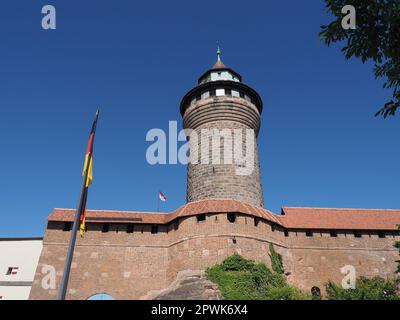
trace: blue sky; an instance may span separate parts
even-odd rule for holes
[[[168,120],[180,120],[179,103],[184,94],[195,85],[198,77],[215,62],[216,40],[221,42],[224,63],[242,74],[245,82],[255,88],[264,99],[264,107],[259,143],[262,180],[267,208],[279,213],[282,206],[350,207],[375,208],[400,208],[399,183],[400,179],[399,118],[385,120],[374,117],[374,113],[391,95],[382,88],[382,82],[374,79],[371,65],[355,60],[345,61],[338,45],[328,48],[318,40],[319,26],[330,21],[322,0],[309,2],[301,1],[142,1],[35,1],[7,0],[0,3],[0,217],[0,237],[43,235],[47,216],[54,207],[75,207],[79,194],[82,164],[92,119],[97,108],[102,108],[95,147],[95,178],[89,194],[88,208],[100,209],[156,211],[158,190],[162,190],[169,198],[161,210],[171,211],[185,203],[186,169],[183,165],[153,166],[146,163],[145,153],[149,143],[145,141],[147,130],[154,128],[168,129]],[[55,5],[57,12],[57,30],[45,32],[41,27],[41,7],[46,4]]]

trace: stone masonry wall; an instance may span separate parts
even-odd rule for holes
[[[205,221],[198,221],[196,216],[183,218],[168,225],[159,226],[158,234],[151,234],[151,225],[142,225],[136,224],[133,233],[126,233],[126,224],[110,224],[109,232],[101,232],[102,224],[98,223],[90,224],[84,239],[78,239],[72,266],[67,299],[86,299],[97,293],[108,293],[116,299],[138,299],[145,296],[150,292],[164,289],[174,281],[179,272],[187,270],[205,270],[236,252],[247,258],[263,262],[270,266],[268,244],[273,243],[277,252],[282,254],[289,281],[307,292],[314,286],[320,287],[323,292],[323,284],[331,279],[339,283],[344,276],[339,270],[346,265],[352,265],[356,268],[357,276],[369,276],[378,275],[386,277],[393,275],[398,257],[398,252],[393,246],[393,242],[400,237],[388,235],[384,239],[372,234],[366,234],[361,238],[356,238],[350,233],[339,233],[337,238],[330,237],[328,232],[314,232],[313,237],[306,237],[304,231],[291,231],[286,235],[279,226],[273,226],[270,222],[256,219],[250,216],[238,214],[235,223],[228,222],[227,214],[208,214]],[[70,232],[62,231],[63,223],[49,223],[44,240],[43,248],[31,293],[30,299],[56,299],[58,286],[61,279]],[[54,266],[56,273],[56,288],[47,290],[42,287],[42,281],[46,275],[42,273],[44,265]]]
[[[260,127],[260,115],[256,107],[251,103],[241,98],[216,97],[199,101],[186,110],[184,117],[184,128],[196,130],[198,141],[190,140],[190,152],[197,155],[198,163],[189,163],[187,181],[187,201],[190,202],[199,200],[220,198],[241,200],[263,207],[263,194],[261,184],[257,141],[256,137]],[[229,164],[225,159],[225,151],[229,150],[228,145],[232,146],[232,150],[238,149],[245,156],[247,139],[246,134],[246,129],[253,129],[254,148],[253,159],[251,163],[238,164],[230,151],[232,160]],[[212,147],[211,142],[211,137],[207,143],[202,142],[201,135],[204,130],[210,131],[218,130],[224,138],[219,139],[221,145]],[[246,166],[250,169],[248,175],[237,175],[237,169],[242,170]],[[220,163],[212,162],[213,151],[220,156]],[[239,130],[242,134],[241,139],[233,139],[234,130]],[[207,163],[200,161],[202,154],[208,155]],[[229,130],[233,135],[223,135],[225,129]]]

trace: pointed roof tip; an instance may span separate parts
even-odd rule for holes
[[[221,59],[221,52],[219,44],[217,44],[217,61],[212,68],[213,69],[220,69],[227,68],[224,64]]]

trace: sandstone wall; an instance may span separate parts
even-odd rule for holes
[[[108,293],[116,299],[138,299],[145,296],[150,292],[164,289],[172,283],[179,272],[187,270],[203,270],[222,261],[228,256],[236,252],[247,258],[263,262],[270,266],[268,244],[273,243],[277,252],[282,254],[289,281],[307,292],[314,286],[321,287],[330,279],[340,283],[344,275],[339,271],[343,266],[350,265],[354,266],[358,276],[364,275],[369,276],[377,275],[388,276],[392,275],[395,269],[398,252],[393,246],[393,242],[400,239],[399,235],[388,234],[385,238],[379,238],[377,234],[366,234],[356,239],[351,232],[339,233],[337,237],[331,237],[329,233],[315,231],[312,237],[306,237],[305,231],[290,231],[287,235],[281,228],[266,221],[238,213],[234,224],[227,220],[227,214],[208,214],[205,221],[198,221],[196,216],[181,218],[179,222],[175,221],[168,225],[160,225],[156,234],[151,233],[151,226],[136,224],[133,233],[126,233],[126,224],[110,224],[109,232],[102,232],[102,223],[91,223],[84,239],[78,239],[71,272],[67,299],[85,299],[97,293]],[[51,222],[47,229],[30,299],[56,299],[58,286],[61,279],[70,232],[62,231],[63,223]],[[43,290],[42,282],[44,275],[41,268],[46,265],[54,266],[57,274],[56,289]]]

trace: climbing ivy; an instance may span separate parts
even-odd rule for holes
[[[269,253],[271,260],[271,264],[273,271],[274,271],[279,274],[284,274],[284,268],[282,258],[282,256],[276,252],[272,243],[270,243],[269,248],[270,253]]]
[[[398,250],[399,248],[399,256],[400,254],[400,241],[396,241],[394,245],[394,248],[395,246]],[[400,260],[398,260],[397,263],[398,263],[396,273],[400,274]],[[400,225],[398,225],[399,229],[400,231]]]

